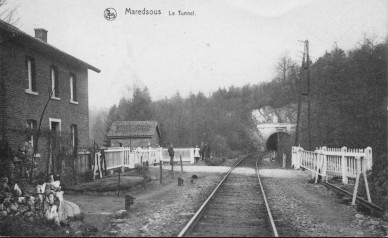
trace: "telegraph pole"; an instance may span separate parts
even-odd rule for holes
[[[311,145],[312,147],[311,138],[311,106],[310,87],[310,67],[309,48],[309,41],[307,40],[305,41],[306,53],[306,58],[307,82],[307,94],[308,112],[308,136],[309,140],[308,143],[309,151],[311,151],[312,150]]]
[[[299,84],[298,97],[298,101],[297,118],[296,133],[294,146],[299,146],[300,142],[299,135],[300,119],[301,109],[301,105],[302,93],[301,84]],[[300,75],[302,75],[302,73],[304,78],[305,60],[305,47],[304,49],[302,63],[302,69],[300,73]],[[301,79],[298,80],[301,81]]]
[[[294,145],[297,146],[300,142],[300,137],[299,133],[300,127],[300,122],[301,106],[302,96],[307,96],[308,116],[307,114],[308,136],[308,148],[311,152],[311,144],[312,146],[311,139],[311,109],[310,88],[310,68],[309,47],[309,42],[310,41],[306,40],[303,42],[304,44],[303,61],[302,60],[303,78],[305,75],[305,71],[306,73],[307,88],[307,92],[303,92],[303,87],[299,90],[298,101],[297,121],[296,130],[296,134],[295,141]]]

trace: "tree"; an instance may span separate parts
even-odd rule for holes
[[[152,102],[147,86],[142,89],[138,87],[134,89],[132,100],[129,103],[127,110],[126,120],[151,120],[152,118],[151,102]]]
[[[104,144],[105,136],[106,136],[105,125],[106,125],[109,111],[108,109],[100,109],[96,111],[90,109],[90,115],[89,119],[90,125],[90,133],[91,141],[95,141],[100,146]]]
[[[0,19],[10,24],[15,25],[16,25],[19,20],[19,17],[17,16],[18,12],[17,13],[18,6],[12,7],[9,6],[9,4],[8,0],[0,0]]]
[[[291,89],[295,94],[295,86],[299,68],[296,62],[290,58],[288,52],[284,52],[282,58],[281,56],[275,66],[276,75],[276,79],[280,82],[282,83],[283,89],[285,93],[287,89]]]

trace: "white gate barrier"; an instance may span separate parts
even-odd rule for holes
[[[180,163],[180,158],[182,158],[182,163],[187,163],[194,164],[194,148],[174,148],[174,157],[173,159],[174,163]],[[164,149],[162,149],[162,162],[170,162],[170,158],[168,153],[168,149],[166,148]]]
[[[305,151],[304,148],[292,146],[292,165],[295,169],[302,168],[312,171],[313,175],[316,175],[316,181],[318,177],[318,174],[327,178],[327,176],[338,176],[342,177],[342,182],[347,185],[348,181],[348,178],[357,178],[358,175],[368,170],[372,169],[372,148],[368,147],[364,149],[349,149],[345,147],[339,148],[330,148],[324,147],[318,148],[314,152],[310,151]]]
[[[153,148],[143,149],[139,148],[132,151],[131,152],[130,147],[110,147],[106,150],[104,150],[105,156],[106,170],[111,170],[117,168],[128,168],[132,169],[145,163],[152,164],[159,164],[161,160],[161,162],[170,162],[170,158],[166,149],[160,147],[158,148]],[[180,162],[180,157],[182,157],[182,162],[187,163],[194,164],[194,148],[174,148],[175,155],[174,158],[174,162]],[[99,152],[95,154],[95,161],[100,161],[101,153]],[[96,171],[98,167],[94,166],[94,170]],[[101,163],[95,162],[96,165]]]

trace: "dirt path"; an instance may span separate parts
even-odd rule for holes
[[[278,227],[280,228],[279,235],[288,236],[373,236],[383,236],[386,224],[380,219],[369,217],[358,213],[355,208],[345,204],[333,193],[321,184],[311,184],[307,181],[312,178],[309,173],[299,170],[281,169],[274,163],[267,161],[261,161],[261,176],[262,176],[269,202]]]

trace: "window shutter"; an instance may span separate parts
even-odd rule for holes
[[[25,73],[27,81],[27,88],[29,88],[29,75],[28,66],[28,62],[29,58],[27,56],[25,59]]]
[[[54,74],[54,79],[55,85],[54,83],[55,87],[55,97],[59,97],[59,77],[57,68],[54,68],[55,76]]]
[[[72,147],[75,155],[78,150],[78,134],[77,125],[73,124],[71,126],[71,135]]]
[[[31,81],[32,89],[30,89],[34,92],[38,91],[36,89],[36,78],[35,63],[34,59],[30,59],[31,61]]]
[[[78,129],[76,124],[75,127],[75,149],[78,150]]]
[[[73,76],[73,101],[76,101],[77,103],[77,78],[74,74]]]

